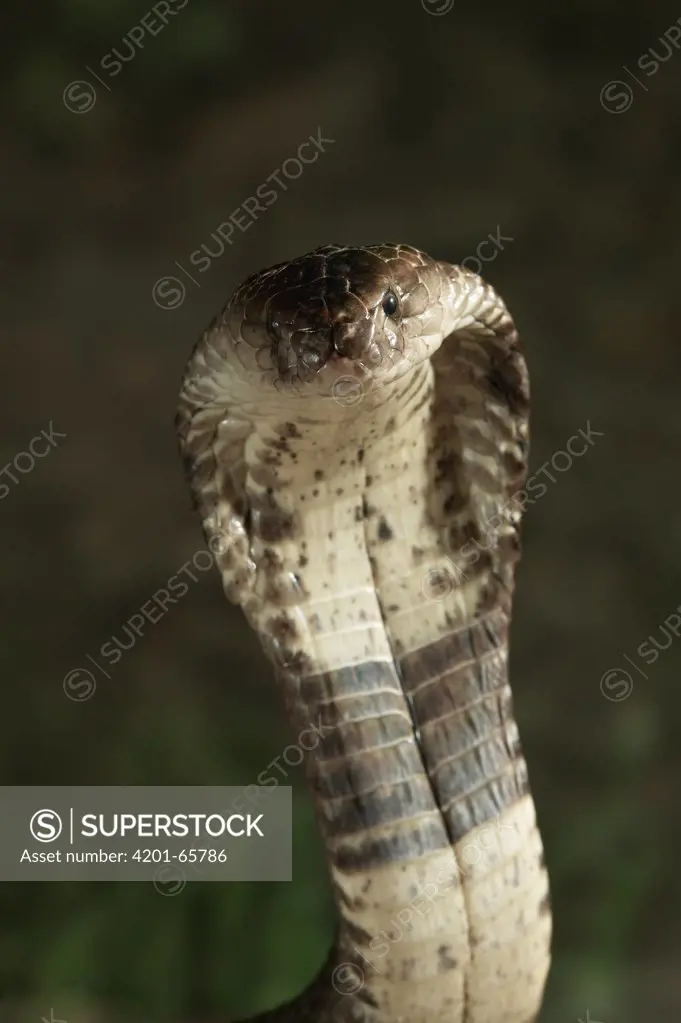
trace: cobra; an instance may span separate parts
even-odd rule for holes
[[[240,605],[269,657],[294,730],[318,723],[319,742],[305,754],[306,773],[323,837],[338,914],[337,938],[321,973],[296,1000],[258,1018],[271,1023],[526,1023],[537,1019],[549,965],[551,926],[547,872],[513,710],[508,677],[508,638],[528,451],[528,374],[513,322],[498,294],[478,276],[405,245],[383,244],[365,247],[326,246],[248,277],[197,343],[183,377],[177,422],[180,444],[196,505],[230,600]]]

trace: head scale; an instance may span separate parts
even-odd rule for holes
[[[407,359],[414,361],[414,345],[409,343],[431,328],[433,312],[438,306],[443,279],[437,263],[424,253],[405,245],[384,244],[364,247],[325,246],[298,258],[250,276],[234,293],[225,316],[237,348],[251,348],[251,357],[241,356],[243,362],[251,362],[253,355],[261,370],[272,370],[280,382],[302,385],[315,381],[319,384],[343,374],[371,375],[377,384]]]

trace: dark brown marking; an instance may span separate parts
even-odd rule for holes
[[[300,637],[294,621],[286,613],[282,613],[268,620],[265,627],[276,642],[282,645],[289,643]]]
[[[393,824],[408,819],[411,815],[432,810],[432,791],[426,775],[422,775],[407,782],[400,782],[382,791],[375,790],[366,794],[354,795],[340,801],[334,807],[333,817],[326,825],[327,834],[336,838],[353,835],[360,836],[370,827]]]
[[[378,526],[378,538],[382,541],[388,541],[394,538],[394,532],[386,520],[385,516],[381,516]]]
[[[294,536],[296,531],[294,517],[291,513],[281,508],[270,493],[251,498],[251,523],[253,531],[266,543],[279,541]]]
[[[274,657],[278,673],[281,673],[282,677],[295,681],[300,676],[311,672],[313,665],[308,655],[303,651],[283,651],[280,657]]]
[[[408,981],[412,979],[416,963],[416,959],[412,957],[413,958],[404,959],[401,965],[400,980],[404,981]]]
[[[363,514],[364,518],[368,518],[376,513],[376,509],[370,505],[366,498],[367,497],[363,497]]]
[[[317,674],[310,674],[300,680],[300,696],[307,703],[311,704],[343,694],[354,693],[360,694],[391,687],[399,694],[401,690],[393,664],[382,661],[369,661],[360,665],[344,667],[334,671]]]
[[[343,930],[355,944],[367,947],[374,936],[371,933],[355,923],[349,918],[345,918],[343,922]]]
[[[363,985],[355,995],[358,1000],[363,1002],[375,1009],[381,1008],[379,1002],[375,995],[371,993],[367,986]]]
[[[451,947],[443,944],[438,949],[438,972],[446,972],[457,967],[458,963],[456,959],[451,956]]]
[[[501,398],[513,414],[518,415],[526,414],[529,402],[527,375],[522,355],[516,351],[494,364],[488,373],[487,380],[491,391]]]
[[[400,830],[391,835],[368,838],[357,846],[355,842],[345,845],[341,843],[334,849],[335,843],[331,843],[331,858],[338,868],[350,872],[362,872],[406,859],[411,859],[444,849],[449,847],[449,840],[439,817],[434,817],[431,821],[424,818],[421,828],[409,830]]]
[[[262,550],[261,563],[262,568],[268,575],[269,573],[282,570],[283,565],[283,561],[281,557],[275,549],[266,547]]]

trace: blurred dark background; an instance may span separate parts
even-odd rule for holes
[[[56,0],[6,11],[2,43],[3,423],[0,460],[17,477],[0,501],[4,586],[0,653],[4,677],[2,775],[7,784],[234,784],[251,782],[291,739],[264,656],[209,571],[112,666],[97,652],[203,543],[176,451],[173,417],[182,367],[198,334],[246,274],[326,242],[404,241],[474,270],[478,244],[499,231],[505,240],[481,269],[505,297],[521,331],[532,372],[534,471],[588,423],[602,435],[553,482],[526,514],[511,658],[515,701],[552,877],[555,923],[554,962],[542,1021],[662,1022],[681,1019],[680,742],[679,649],[673,640],[650,665],[636,650],[649,636],[668,643],[659,627],[680,603],[681,528],[678,515],[681,156],[681,55],[675,43],[681,8],[669,3],[477,4],[445,0],[229,3],[194,0],[159,5],[167,25],[139,0]],[[332,936],[332,917],[321,847],[299,771],[291,771],[296,817],[292,884],[190,884],[174,899],[145,884],[0,884],[0,1016],[5,1020],[65,1019],[70,1023],[220,1021],[267,1007],[299,990],[321,964]],[[202,274],[188,260],[211,235],[319,127],[332,144],[249,225]],[[91,656],[108,667],[89,700],[68,699],[61,680]],[[22,474],[11,463],[49,423],[63,438]],[[154,282],[171,275],[183,281],[184,299],[169,309],[153,301]],[[624,669],[632,679],[602,686],[610,668]]]

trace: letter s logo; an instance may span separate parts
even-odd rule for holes
[[[61,833],[62,829],[62,822],[60,817],[55,811],[48,809],[42,809],[32,815],[29,826],[31,834],[36,840],[44,843],[51,842],[57,839]]]

